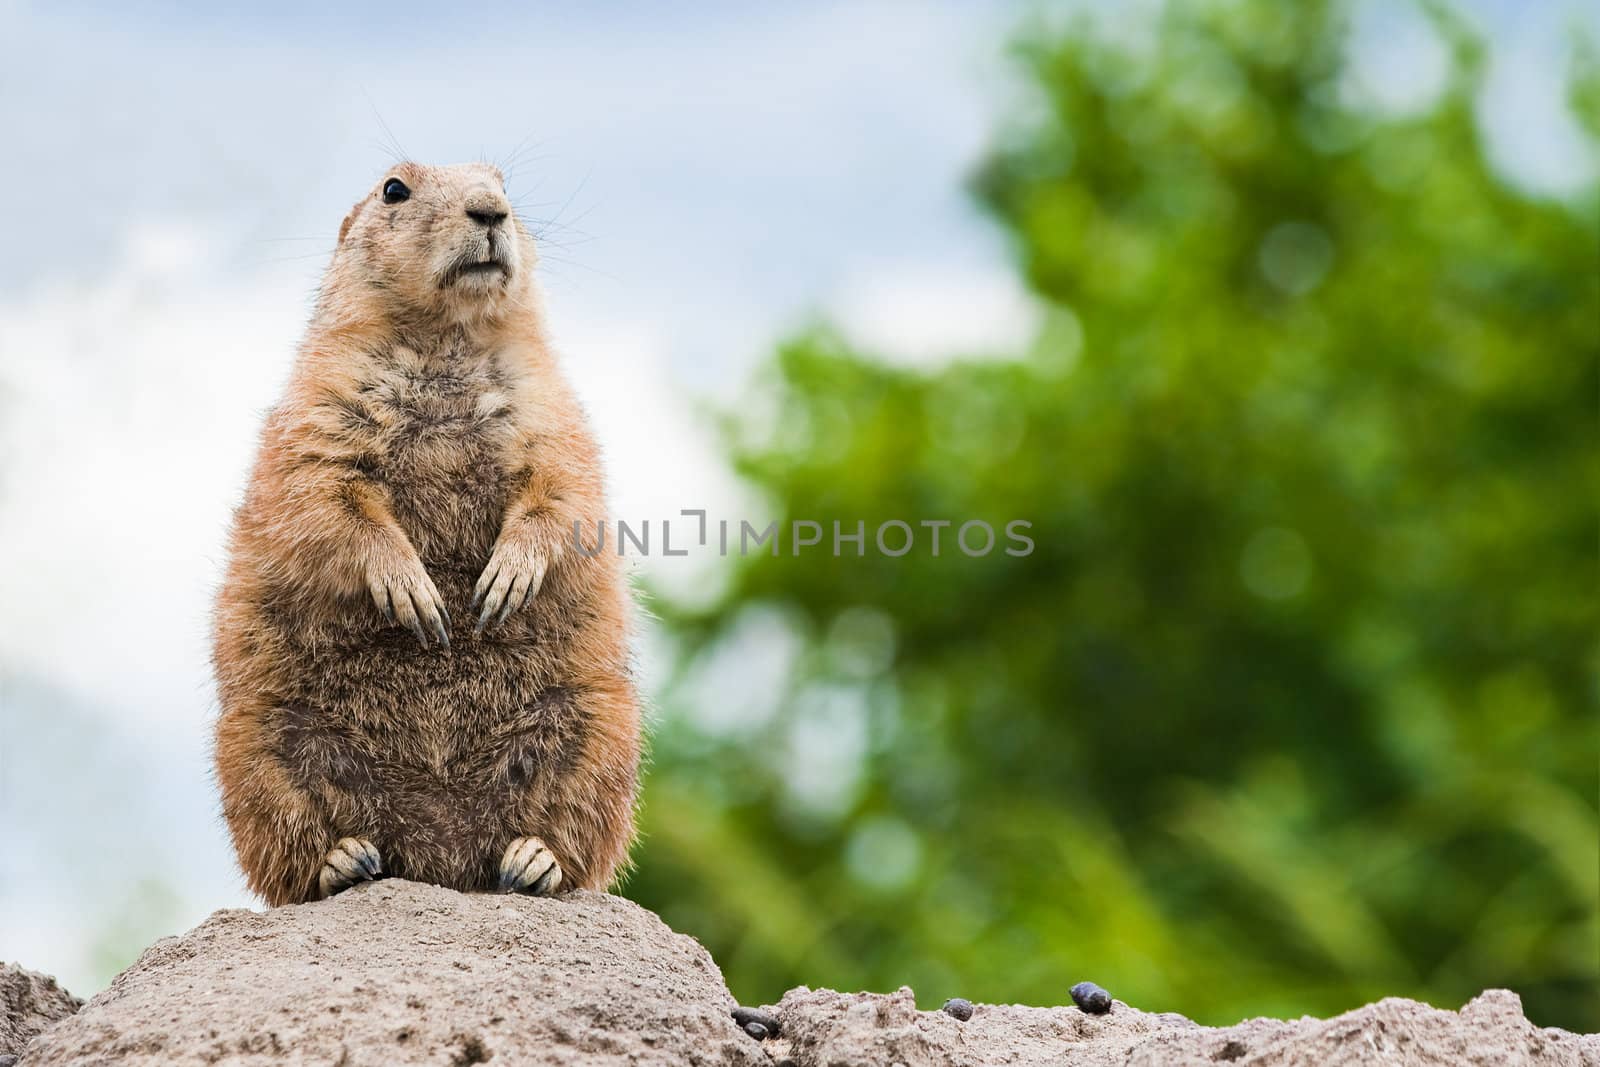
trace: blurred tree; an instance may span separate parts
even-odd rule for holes
[[[1600,245],[1593,190],[1577,205],[1533,198],[1490,170],[1472,111],[1483,65],[1478,48],[1445,9],[1432,14],[1452,57],[1448,82],[1425,114],[1382,113],[1348,88],[1344,4],[1169,3],[1140,41],[1040,25],[1021,49],[1041,104],[1003,139],[975,183],[980,198],[1008,230],[1047,320],[1030,354],[921,372],[885,367],[822,328],[783,347],[746,416],[729,418],[735,464],[790,519],[866,521],[866,556],[817,550],[745,558],[713,606],[658,605],[678,643],[644,809],[647,840],[629,892],[708,944],[745,1001],[770,1000],[791,983],[876,988],[913,984],[928,1007],[948,996],[1061,1004],[1072,981],[1091,976],[1136,1005],[1228,1022],[1248,1013],[1330,1013],[1391,993],[1455,1005],[1487,985],[1518,989],[1536,1022],[1599,1030],[1600,822],[1596,815],[1595,614]],[[871,533],[885,519],[1032,520],[1033,554],[965,556],[947,529],[936,559],[925,527],[900,559],[877,551]],[[1595,131],[1593,76],[1574,95]]]

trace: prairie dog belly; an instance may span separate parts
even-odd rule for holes
[[[361,618],[310,642],[282,633],[281,686],[270,715],[275,757],[298,787],[319,796],[337,819],[336,835],[368,834],[385,858],[390,873],[462,888],[484,884],[485,868],[514,835],[503,814],[517,808],[517,797],[539,796],[548,783],[570,773],[586,742],[588,727],[566,664],[571,648],[564,626],[546,618],[557,609],[532,610],[492,635],[475,637],[470,626],[457,625],[450,649],[421,648],[408,631]],[[466,618],[467,588],[463,582],[458,618]]]
[[[489,864],[513,834],[503,817],[524,793],[538,790],[543,781],[569,771],[583,744],[583,727],[569,689],[559,686],[513,690],[487,705],[460,671],[419,689],[403,670],[385,689],[353,672],[351,681],[366,688],[361,700],[321,705],[289,701],[277,707],[277,757],[300,787],[321,796],[342,823],[341,833],[366,832],[387,859],[390,873],[465,888],[484,882]],[[391,705],[379,706],[386,694]]]

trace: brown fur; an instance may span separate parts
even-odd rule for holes
[[[466,212],[475,205],[508,210],[498,172],[487,166],[436,168],[407,164],[388,172],[413,190],[406,203],[385,204],[382,181],[347,217],[286,393],[267,418],[256,463],[232,532],[228,572],[216,604],[214,661],[221,702],[215,753],[224,813],[250,886],[273,905],[315,898],[324,857],[341,837],[365,838],[381,853],[384,872],[471,891],[492,888],[503,851],[518,837],[541,837],[562,867],[562,887],[605,888],[625,861],[632,836],[640,721],[627,650],[631,601],[615,554],[582,555],[570,548],[576,519],[590,540],[605,515],[599,451],[547,345],[533,274],[534,242],[512,214],[495,243]],[[470,601],[492,556],[513,609],[503,622],[475,635]],[[425,636],[434,599],[449,613],[449,647],[422,643],[404,623],[414,613]],[[460,276],[460,265],[495,252],[508,264],[503,276]],[[519,590],[538,589],[521,608]]]

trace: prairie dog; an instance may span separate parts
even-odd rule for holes
[[[575,523],[590,531],[605,519],[599,450],[547,344],[532,237],[511,210],[498,169],[483,164],[437,167],[405,163],[391,169],[345,218],[286,392],[266,418],[258,455],[231,533],[227,571],[215,608],[213,658],[220,700],[214,751],[225,817],[249,885],[271,905],[322,898],[363,879],[391,874],[461,889],[549,893],[569,887],[605,888],[624,864],[631,841],[640,752],[639,708],[630,668],[631,597],[615,554],[574,551]]]

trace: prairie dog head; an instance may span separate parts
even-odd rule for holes
[[[343,300],[358,291],[361,302],[379,306],[389,319],[437,319],[448,323],[493,321],[515,307],[529,307],[536,256],[533,239],[511,209],[499,168],[480,163],[436,167],[407,162],[392,167],[344,219],[329,274],[330,285]]]

